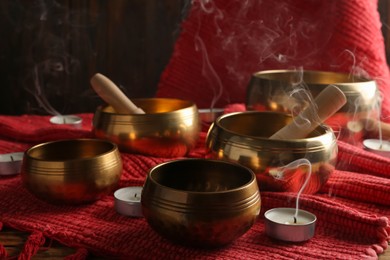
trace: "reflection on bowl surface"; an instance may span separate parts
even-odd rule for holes
[[[365,126],[364,119],[371,117],[378,118],[378,94],[376,82],[373,80],[348,74],[332,72],[318,71],[276,70],[270,70],[268,71],[261,71],[253,74],[249,83],[247,90],[247,96],[246,105],[248,110],[269,111],[291,113],[295,114],[302,110],[309,105],[311,96],[315,97],[330,84],[336,85],[346,95],[347,103],[333,116],[326,121],[327,125],[331,126],[336,133],[339,139],[352,143],[357,143],[362,141]]]
[[[106,139],[116,143],[121,151],[161,157],[178,157],[186,155],[195,145],[199,135],[200,129],[200,125],[198,111],[196,106],[193,102],[176,99],[151,98],[149,99],[133,99],[134,104],[143,109],[147,114],[117,114],[111,106],[100,107],[96,110],[93,121],[93,132],[97,138]]]
[[[162,236],[178,243],[196,247],[218,247],[228,244],[242,235],[253,225],[258,216],[260,209],[260,194],[254,173],[250,169],[237,164],[221,161],[202,159],[181,159],[158,165],[149,171],[142,193],[141,201],[143,209],[143,214],[152,228]]]
[[[300,190],[307,176],[309,167],[305,166],[286,170],[282,173],[279,168],[299,159],[305,158],[310,161],[312,170],[310,180],[304,191],[306,193],[316,193],[328,179],[331,173],[333,172],[337,157],[337,143],[333,132],[330,127],[323,125],[319,126],[306,139],[299,139],[281,140],[269,139],[267,138],[291,121],[291,117],[283,113],[250,111],[251,112],[241,112],[224,115],[217,119],[209,131],[206,142],[207,148],[211,158],[235,162],[251,168],[255,173],[261,190],[278,191],[285,191],[296,192]]]
[[[45,143],[37,145],[27,150],[24,155],[21,174],[24,185],[35,195],[39,198],[50,202],[57,203],[76,204],[89,202],[97,200],[111,192],[116,186],[120,178],[122,170],[122,161],[117,147],[114,143],[107,141],[95,139],[76,139],[72,140],[64,140]]]

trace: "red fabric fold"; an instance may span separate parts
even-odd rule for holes
[[[367,151],[360,147],[354,146],[345,142],[339,141],[338,144],[339,153],[338,154],[338,159],[337,168],[341,170],[345,170],[358,172],[375,175],[379,177],[390,178],[390,158],[381,156],[377,154]]]
[[[364,158],[372,156],[364,151],[356,158],[350,155],[348,147],[341,143],[340,156],[350,156],[355,168],[359,168],[360,172],[346,171],[337,169],[319,194],[301,196],[300,207],[314,213],[318,219],[315,236],[307,242],[294,244],[276,241],[267,237],[264,231],[263,212],[269,208],[280,207],[295,207],[296,194],[279,192],[261,192],[262,204],[261,217],[247,233],[227,247],[215,250],[203,250],[180,246],[164,239],[155,233],[142,218],[128,218],[115,213],[113,193],[108,195],[100,200],[90,204],[78,206],[67,206],[50,204],[38,199],[23,187],[20,175],[0,179],[0,222],[17,229],[33,232],[38,231],[45,237],[57,240],[70,247],[83,248],[98,256],[145,259],[159,259],[172,257],[183,258],[209,259],[222,258],[253,259],[266,258],[291,259],[304,257],[322,259],[363,258],[374,258],[386,249],[389,238],[389,223],[390,211],[388,207],[390,190],[389,179],[384,177],[386,163],[382,165],[382,158],[376,158],[377,167],[369,172],[365,173],[365,164],[359,164]],[[122,153],[123,169],[119,187],[143,185],[148,169],[170,159]],[[0,152],[12,152],[29,147],[36,138],[29,139],[38,127],[29,130],[23,123],[16,119],[11,125],[19,124],[19,128],[25,130],[20,137],[23,142],[5,138],[0,139]],[[187,157],[205,158],[205,143],[206,133],[201,133],[198,145]],[[75,133],[59,127],[49,128],[60,138],[72,138]],[[84,136],[86,129],[79,129],[77,135]],[[82,250],[74,255],[83,257],[86,252]],[[44,122],[47,117],[41,117],[38,122]],[[80,115],[88,118],[92,115]],[[29,255],[35,252],[31,249]]]
[[[69,124],[54,124],[49,121],[52,116],[36,116],[32,115],[10,116],[0,115],[0,136],[5,139],[18,141],[19,142],[28,142],[32,143],[43,142],[67,138],[76,138],[91,137],[92,114],[81,114],[82,124],[77,126]]]
[[[206,1],[202,0],[195,0],[186,19],[181,25],[181,32],[175,44],[173,54],[160,79],[156,96],[163,97],[172,97],[193,100],[200,107],[222,107],[228,104],[245,102],[245,94],[251,75],[256,71],[282,69],[298,69],[344,72],[369,77],[377,80],[383,99],[382,110],[384,120],[389,120],[390,110],[390,93],[390,79],[389,70],[386,60],[384,41],[381,31],[381,23],[377,7],[377,1],[365,0],[324,0],[320,1],[304,0],[279,0],[277,4],[273,1],[246,1],[234,0],[227,3],[223,0]]]
[[[331,196],[337,196],[349,198],[358,201],[362,201],[364,202],[390,206],[390,195],[389,191],[390,183],[390,179],[373,176],[366,174],[358,174],[354,172],[343,171],[335,170],[325,185],[321,188],[320,192],[328,194]]]

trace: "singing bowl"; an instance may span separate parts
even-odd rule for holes
[[[98,107],[94,115],[93,122],[93,133],[97,138],[109,140],[117,144],[120,150],[124,152],[148,155],[152,156],[169,158],[174,157],[180,157],[186,155],[196,144],[200,130],[200,124],[198,111],[196,105],[192,102],[178,99],[150,98],[148,99],[133,99],[134,104],[144,110],[146,114],[119,114],[115,112],[111,106],[102,106]]]
[[[116,187],[121,175],[122,169],[122,161],[117,146],[113,143],[108,141],[95,139],[75,139],[71,140],[63,140],[44,143],[36,145],[25,151],[21,170],[22,181],[29,191],[39,198],[53,203],[76,204],[91,202],[99,199],[112,191]]]
[[[224,246],[230,243],[248,231],[255,222],[260,212],[260,194],[254,173],[249,168],[236,164],[222,161],[203,159],[182,159],[160,164],[149,170],[142,192],[141,201],[143,214],[150,226],[159,234],[169,240],[191,247],[212,248]]]
[[[207,135],[206,141],[206,145],[210,158],[238,163],[252,169],[256,175],[256,177],[261,191],[279,191],[298,192],[302,187],[309,173],[309,167],[304,165],[296,168],[291,168],[282,172],[280,168],[300,159],[307,159],[311,165],[311,173],[309,181],[303,192],[309,194],[315,193],[326,183],[334,169],[337,158],[337,145],[336,138],[331,128],[325,125],[321,125],[314,130],[307,138],[282,140],[268,139],[271,135],[284,126],[292,121],[292,117],[285,113],[251,111],[247,112],[240,112],[228,114],[219,117],[211,127]]]
[[[372,117],[378,118],[379,114],[379,97],[376,82],[373,80],[348,74],[322,71],[306,71],[284,70],[270,70],[257,72],[253,74],[247,88],[247,95],[246,102],[247,110],[268,111],[291,113],[296,114],[305,108],[310,104],[310,95],[314,98],[324,89],[331,84],[337,86],[346,96],[347,102],[338,112],[328,119],[325,123],[332,127],[339,139],[355,144],[361,142],[363,136],[366,132],[365,119]]]

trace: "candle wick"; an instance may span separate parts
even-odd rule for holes
[[[298,223],[297,222],[297,219],[295,215],[294,217],[294,224]]]
[[[13,160],[14,162],[14,159],[12,155],[10,157],[12,162]]]
[[[137,197],[137,193],[135,193],[134,195],[135,199]]]
[[[63,124],[66,124],[66,119],[67,118],[63,117]]]

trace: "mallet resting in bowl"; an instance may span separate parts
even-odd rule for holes
[[[97,73],[92,77],[90,81],[93,88],[98,95],[106,102],[113,107],[116,112],[122,114],[143,114],[145,113],[142,109],[138,107],[129,99],[126,96],[110,79],[99,73]]]
[[[322,91],[314,100],[314,102],[297,116],[294,119],[291,123],[285,126],[270,137],[270,139],[296,139],[305,138],[310,133],[319,125],[339,110],[347,102],[346,97],[344,93],[337,87],[333,85],[330,85]]]

